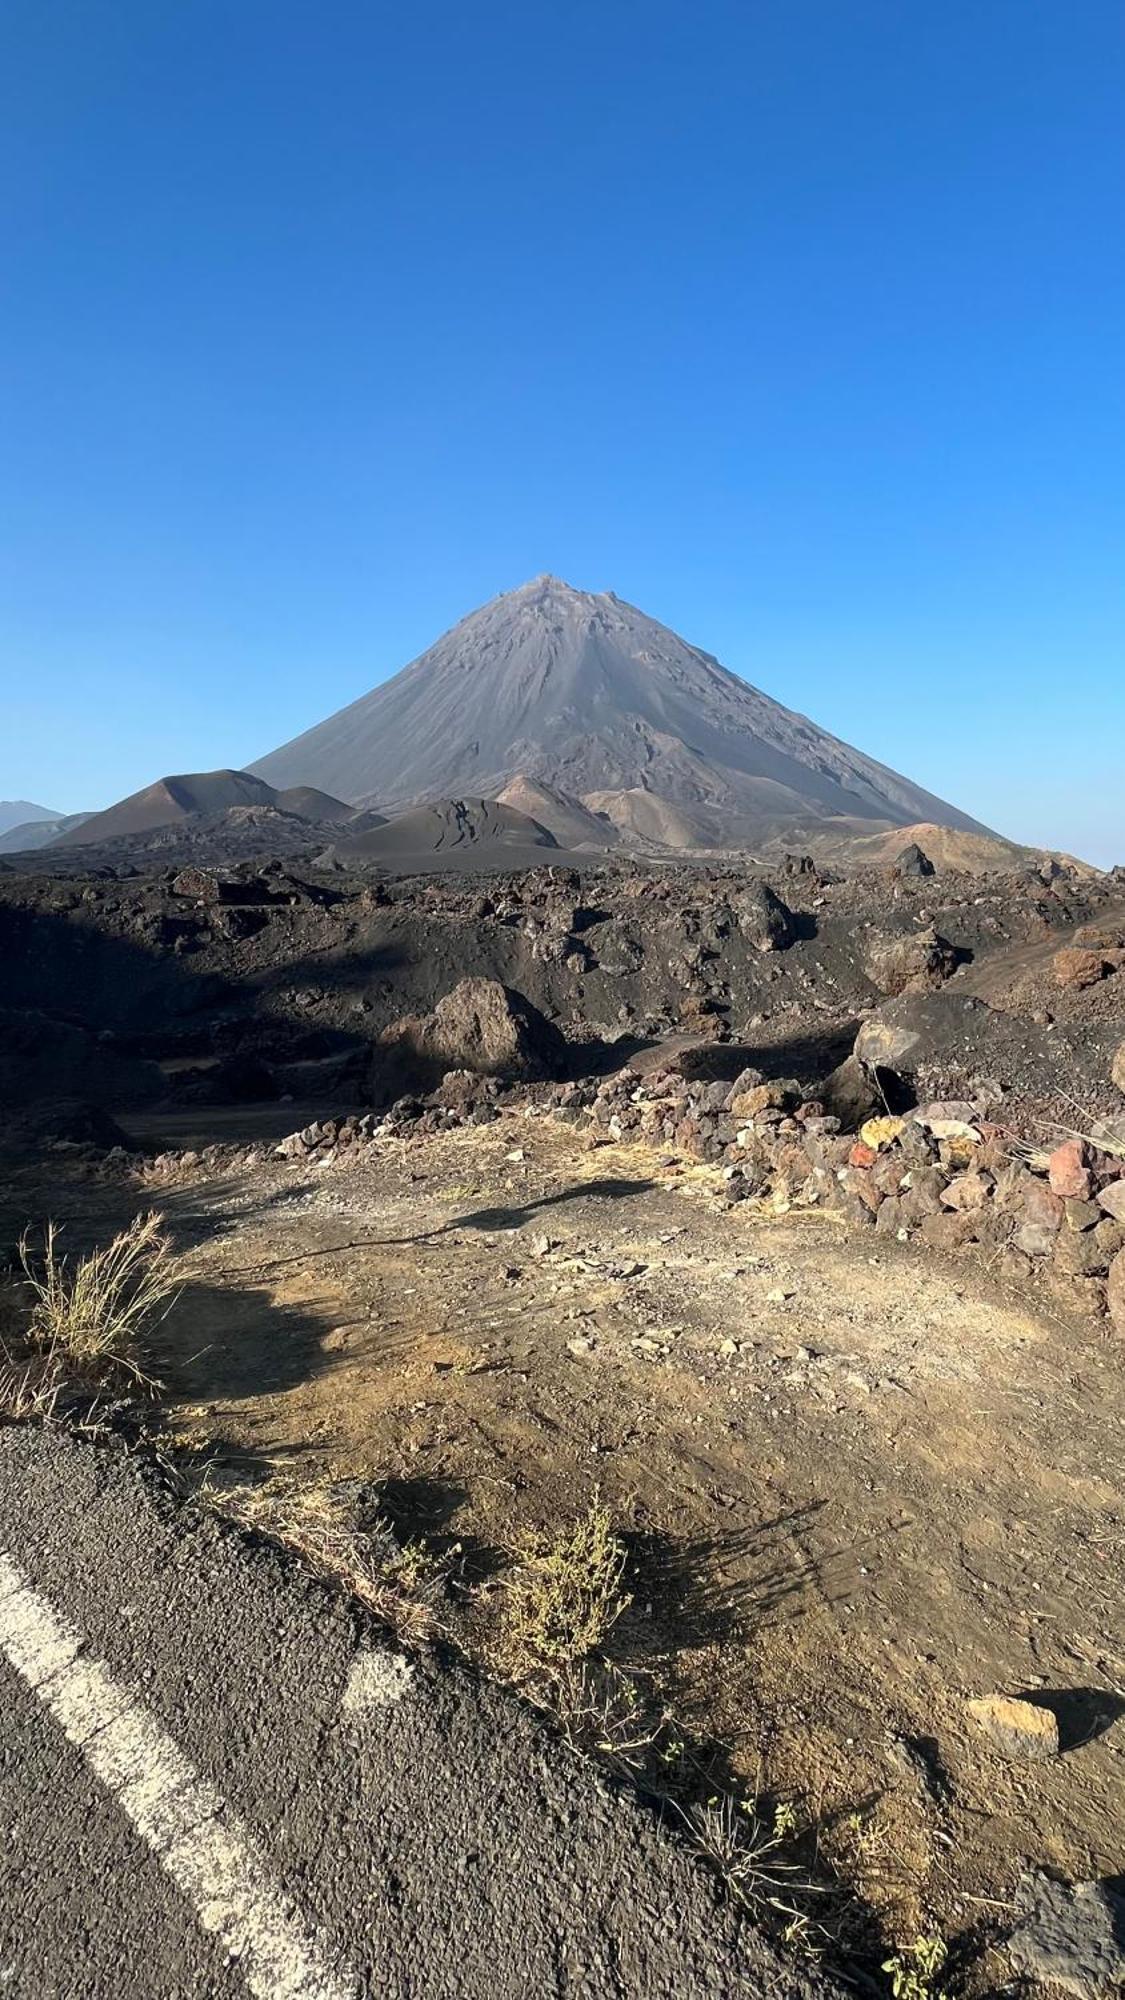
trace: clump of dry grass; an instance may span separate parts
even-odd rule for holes
[[[17,1353],[5,1343],[0,1346],[0,1416],[16,1422],[34,1420],[48,1422],[54,1417],[58,1400],[64,1386],[64,1378],[56,1359],[52,1355]]]
[[[142,1335],[164,1316],[178,1295],[180,1264],[155,1213],[139,1216],[108,1243],[71,1262],[60,1252],[58,1225],[47,1223],[40,1250],[33,1250],[28,1233],[20,1240],[19,1253],[25,1287],[31,1289],[32,1305],[18,1339],[0,1345],[0,1411],[12,1418],[52,1418],[61,1396],[95,1392],[122,1379],[153,1394],[161,1386],[143,1361]]]
[[[208,1497],[219,1512],[294,1552],[306,1565],[325,1580],[342,1585],[406,1646],[432,1642],[441,1632],[440,1608],[445,1595],[449,1566],[417,1542],[400,1543],[387,1521],[364,1506],[352,1482],[300,1485],[279,1480],[265,1486],[241,1486],[208,1490]]]
[[[495,1673],[552,1716],[571,1738],[637,1770],[664,1723],[664,1714],[655,1712],[650,1690],[641,1679],[605,1657],[604,1645],[632,1598],[624,1586],[627,1554],[607,1508],[596,1497],[583,1516],[559,1530],[527,1535],[513,1548],[513,1569],[501,1587],[498,1633],[489,1650],[489,1664]]]
[[[527,1536],[516,1548],[516,1567],[504,1590],[500,1652],[512,1678],[520,1681],[574,1667],[599,1651],[631,1599],[623,1587],[627,1555],[606,1508],[597,1498],[576,1522],[558,1531]]]

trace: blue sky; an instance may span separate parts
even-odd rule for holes
[[[246,763],[397,669],[472,606],[544,569],[638,603],[774,695],[1008,833],[1125,861],[1125,9],[1111,0],[569,0],[567,7],[418,0],[410,8],[336,0],[7,0],[0,25],[0,684],[0,795],[96,807],[166,771]]]

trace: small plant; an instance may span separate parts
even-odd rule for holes
[[[574,1524],[554,1533],[527,1537],[517,1550],[518,1568],[504,1590],[501,1654],[509,1677],[518,1682],[574,1669],[601,1650],[611,1630],[631,1600],[623,1585],[627,1554],[605,1507],[597,1498]]]
[[[218,1511],[293,1551],[323,1579],[341,1584],[406,1645],[419,1645],[434,1639],[441,1630],[439,1611],[448,1576],[448,1565],[416,1542],[401,1544],[387,1521],[366,1509],[352,1481],[300,1487],[279,1481],[267,1487],[240,1486],[208,1494]]]
[[[559,1531],[528,1535],[516,1546],[514,1570],[503,1585],[499,1636],[490,1653],[493,1670],[556,1721],[570,1738],[635,1773],[642,1768],[667,1719],[653,1701],[647,1679],[604,1657],[605,1642],[632,1599],[623,1584],[628,1555],[605,1506],[596,1497],[583,1516]]]
[[[807,1914],[794,1899],[814,1887],[788,1855],[797,1832],[797,1817],[791,1802],[779,1801],[767,1812],[758,1798],[739,1799],[727,1793],[691,1808],[684,1814],[696,1845],[720,1876],[728,1891],[747,1908],[762,1914],[767,1910],[784,1920],[784,1935],[790,1944],[807,1946],[810,1928]]]
[[[947,1957],[946,1945],[938,1934],[920,1936],[882,1964],[882,1970],[889,1975],[893,2000],[940,2000],[942,1990],[936,1983]]]
[[[56,1363],[59,1377],[97,1385],[116,1375],[128,1376],[137,1385],[152,1391],[161,1386],[142,1364],[139,1345],[141,1332],[166,1315],[179,1291],[179,1265],[156,1213],[138,1216],[105,1247],[95,1249],[72,1264],[59,1252],[57,1225],[47,1223],[41,1255],[34,1257],[26,1233],[19,1246],[20,1262],[34,1299],[26,1330],[28,1348]]]

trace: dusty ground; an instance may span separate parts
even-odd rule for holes
[[[986,1277],[847,1232],[827,1216],[774,1217],[726,1207],[713,1170],[669,1165],[635,1148],[596,1147],[543,1117],[509,1111],[494,1127],[405,1141],[323,1168],[263,1163],[235,1179],[193,1181],[157,1194],[189,1255],[189,1282],[160,1339],[170,1428],[215,1448],[217,1470],[378,1479],[399,1531],[463,1544],[467,1634],[517,1531],[578,1514],[599,1488],[633,1546],[635,1603],[615,1634],[622,1660],[648,1668],[686,1730],[720,1739],[736,1771],[800,1802],[880,1940],[903,1942],[932,1927],[974,1955],[969,1990],[987,1991],[1004,1973],[989,1944],[1028,1860],[1080,1879],[1118,1871],[1125,1781],[1125,1640],[1121,1617],[1125,1412],[1119,1346],[992,1289]],[[1058,1714],[1064,1753],[1051,1763],[1005,1763],[964,1711],[969,1696],[1032,1690]],[[74,1228],[95,1234],[120,1216],[121,1190],[89,1183],[65,1197]],[[59,1195],[31,1185],[9,1192],[33,1214]]]

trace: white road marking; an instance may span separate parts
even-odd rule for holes
[[[358,2000],[359,1985],[349,1972],[340,1970],[270,1873],[266,1856],[215,1788],[202,1777],[154,1717],[98,1660],[81,1657],[82,1640],[32,1587],[17,1565],[0,1551],[0,1648],[82,1755],[191,1904],[202,1928],[215,1934],[239,1969],[254,2000]]]

